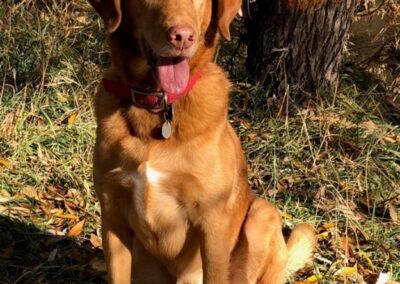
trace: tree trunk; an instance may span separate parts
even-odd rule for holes
[[[248,55],[246,65],[252,76],[265,87],[268,95],[279,95],[286,92],[312,91],[329,85],[336,80],[342,51],[355,9],[357,0],[256,0],[251,6],[248,27]]]

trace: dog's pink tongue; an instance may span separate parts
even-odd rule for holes
[[[190,74],[189,64],[187,59],[179,58],[163,58],[159,57],[157,61],[157,68],[158,78],[162,88],[165,92],[169,93],[178,94],[184,91],[187,86],[189,80]]]

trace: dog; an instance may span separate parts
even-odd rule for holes
[[[112,64],[105,72],[95,98],[95,110],[97,125],[93,172],[95,188],[101,207],[102,235],[109,282],[115,284],[137,283],[166,284],[283,283],[286,275],[304,266],[311,257],[316,240],[312,226],[305,224],[296,226],[286,244],[282,232],[281,216],[273,205],[254,195],[249,189],[246,162],[240,141],[227,118],[230,83],[222,69],[213,62],[220,35],[230,40],[229,27],[241,5],[241,0],[88,0],[104,21]]]

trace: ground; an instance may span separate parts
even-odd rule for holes
[[[104,265],[101,249],[99,207],[93,192],[91,164],[95,125],[93,116],[92,101],[101,72],[110,59],[104,45],[101,21],[85,1],[8,0],[0,5],[0,273],[0,283],[104,283]],[[234,83],[230,111],[230,120],[241,138],[248,160],[251,187],[261,196],[275,203],[282,213],[286,232],[299,222],[310,222],[318,231],[319,241],[313,265],[299,273],[293,281],[299,283],[374,283],[380,273],[390,273],[392,280],[400,281],[400,229],[398,217],[400,202],[400,115],[398,99],[383,82],[349,65],[344,66],[337,90],[298,98],[287,96],[281,99],[266,98],[258,86],[248,83],[241,69],[231,67],[241,65],[240,52],[236,52],[237,41],[223,46],[218,60],[227,68]]]

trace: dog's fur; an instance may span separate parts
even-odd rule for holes
[[[94,158],[94,173],[95,189],[101,204],[103,243],[110,283],[119,284],[130,283],[132,277],[136,283],[162,284],[167,283],[213,284],[236,283],[283,283],[286,273],[299,269],[309,260],[315,243],[315,235],[311,226],[301,225],[295,228],[286,245],[281,231],[282,227],[280,214],[272,204],[254,196],[248,188],[247,167],[239,139],[227,119],[228,95],[230,84],[223,71],[212,62],[218,39],[218,31],[226,38],[230,39],[229,26],[240,6],[240,0],[89,0],[105,22],[113,63],[103,76],[118,82],[139,87],[158,87],[143,50],[149,46],[155,54],[173,57],[185,52],[184,56],[189,58],[191,74],[201,69],[202,77],[185,97],[174,104],[173,135],[168,139],[162,139],[159,134],[163,119],[161,113],[138,108],[114,94],[107,92],[100,86],[95,99],[95,108],[98,126]],[[191,26],[196,34],[196,43],[185,51],[173,49],[162,36],[168,28],[183,23]]]

